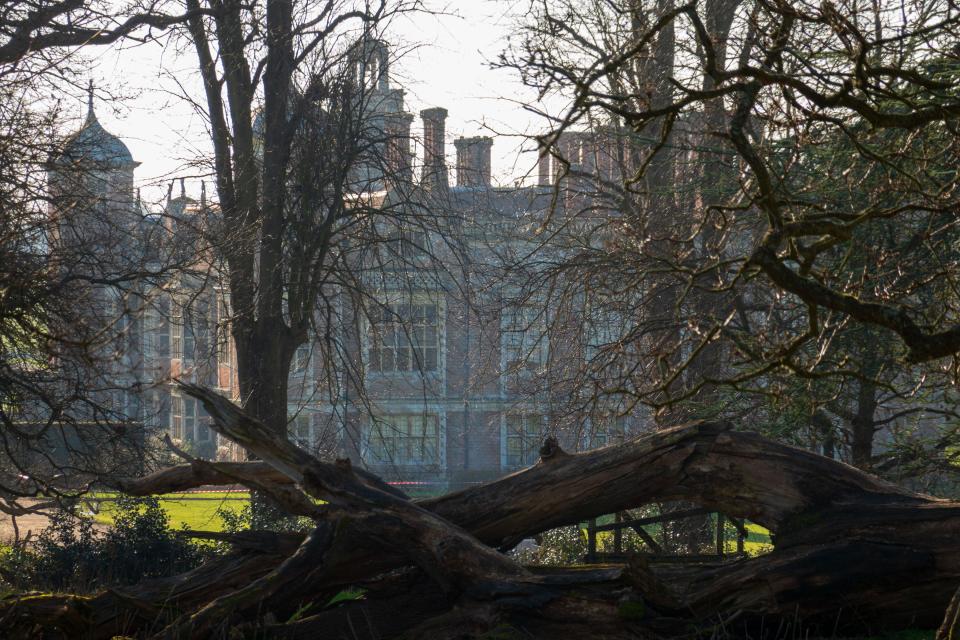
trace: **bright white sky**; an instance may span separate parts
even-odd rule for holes
[[[490,69],[490,63],[508,46],[507,37],[527,6],[526,0],[477,0],[453,2],[430,1],[427,6],[446,10],[447,15],[418,15],[400,19],[390,40],[417,46],[392,67],[393,82],[407,89],[407,109],[416,115],[425,107],[442,106],[448,109],[447,132],[448,166],[453,166],[453,140],[459,136],[506,134],[496,137],[493,149],[494,184],[511,184],[532,172],[536,159],[533,152],[519,153],[530,147],[521,134],[540,130],[540,124],[518,104],[524,97],[535,98],[510,71]],[[203,121],[180,96],[185,92],[200,100],[203,92],[193,73],[194,59],[186,54],[180,56],[171,48],[155,43],[135,47],[94,49],[91,74],[98,86],[119,97],[114,101],[96,100],[97,116],[106,129],[124,139],[136,160],[142,163],[135,174],[146,202],[159,202],[167,191],[164,182],[173,177],[199,175],[200,169],[190,169],[190,162],[209,155]],[[86,101],[78,95],[75,106],[65,103],[66,112],[83,117]],[[187,191],[196,197],[200,187],[195,179]]]

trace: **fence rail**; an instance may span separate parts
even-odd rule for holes
[[[632,529],[642,541],[659,560],[681,562],[693,562],[722,559],[744,555],[744,544],[748,534],[743,519],[728,518],[724,514],[700,508],[671,512],[649,517],[635,518],[626,510],[614,514],[614,522],[598,525],[596,518],[587,521],[587,535],[588,549],[584,562],[594,563],[622,558],[624,554],[623,545],[623,530]],[[642,527],[655,524],[662,524],[716,513],[715,542],[715,554],[682,555],[666,554],[660,544]],[[597,547],[597,534],[603,532],[613,532],[613,552],[598,552]],[[726,522],[731,523],[736,532],[736,552],[732,554],[726,551],[727,534],[726,533]]]

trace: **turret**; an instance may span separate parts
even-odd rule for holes
[[[51,216],[55,224],[55,237],[57,241],[87,251],[100,247],[109,252],[114,252],[130,233],[138,218],[133,186],[134,170],[140,163],[134,161],[128,147],[116,136],[106,131],[97,119],[94,108],[94,95],[92,81],[88,91],[88,106],[86,118],[81,129],[65,140],[59,153],[48,162],[48,181],[53,204]]]
[[[366,118],[365,127],[373,143],[369,155],[361,160],[353,171],[354,189],[358,191],[374,191],[394,189],[405,183],[412,182],[412,155],[410,149],[410,128],[414,116],[405,110],[403,89],[391,86],[389,71],[389,51],[385,42],[378,40],[364,40],[356,45],[352,53],[355,77],[363,103]]]

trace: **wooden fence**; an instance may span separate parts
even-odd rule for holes
[[[665,553],[662,547],[643,526],[662,524],[716,513],[703,508],[695,508],[635,519],[629,512],[617,512],[612,523],[597,525],[597,519],[589,520],[587,528],[588,549],[584,562],[591,563],[621,560],[625,558],[623,546],[623,530],[632,529],[648,548],[651,554],[664,561],[691,562],[721,559],[732,556],[743,556],[747,533],[743,519],[728,518],[721,513],[716,514],[715,541],[715,554],[705,554],[671,555]],[[613,552],[597,552],[597,533],[613,531]],[[732,554],[726,552],[726,522],[730,522],[736,530],[736,552]]]

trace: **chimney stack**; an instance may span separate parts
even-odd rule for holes
[[[410,144],[410,130],[414,115],[404,112],[387,114],[385,118],[386,148],[386,168],[388,173],[386,180],[388,189],[412,183],[412,174]]]
[[[455,141],[457,156],[457,185],[463,187],[491,187],[491,148],[494,141],[489,137],[477,137],[465,138],[461,137]]]
[[[448,114],[447,109],[436,107],[420,111],[424,129],[424,148],[425,156],[422,183],[426,189],[446,189],[448,185],[448,179],[445,161],[445,120]]]
[[[539,148],[538,171],[538,185],[543,186],[547,186],[551,185],[551,174],[550,170],[551,158],[548,147],[541,142]]]

